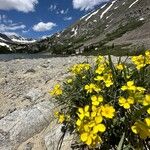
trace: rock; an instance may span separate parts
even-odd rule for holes
[[[41,90],[35,89],[34,88],[30,90],[24,97],[24,98],[28,99],[32,102],[36,101],[36,100],[42,96],[43,94]]]
[[[58,124],[56,121],[56,120],[52,122],[51,122],[50,126],[48,128],[47,134],[46,132],[44,139],[45,141],[45,145],[47,149],[48,150],[56,150],[59,142],[63,134],[61,131],[62,125]],[[61,148],[63,150],[71,150],[71,145],[73,137],[74,136],[72,136],[68,134],[66,134],[63,140],[63,142]]]
[[[25,109],[17,110],[14,112],[5,117],[0,120],[0,149],[3,150],[16,150],[19,145],[30,138],[36,134],[40,133],[43,129],[49,125],[49,123],[53,121],[53,115],[52,111],[54,107],[54,105],[47,102],[44,102],[39,104],[29,109]]]
[[[42,64],[41,67],[46,68],[50,67],[49,66],[48,64]]]
[[[25,74],[30,73],[35,73],[36,71],[35,70],[31,68],[32,69],[28,69],[25,73]]]
[[[28,142],[25,146],[23,150],[32,150],[32,149],[34,145],[34,143]]]

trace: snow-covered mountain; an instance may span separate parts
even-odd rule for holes
[[[25,44],[23,43],[32,43],[36,42],[36,40],[25,38],[24,37],[17,35],[19,36],[13,35],[9,36],[9,38],[14,42],[21,43]]]

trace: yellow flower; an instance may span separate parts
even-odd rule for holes
[[[85,85],[85,89],[87,92],[88,93],[92,93],[93,91],[97,92],[97,93],[101,91],[101,89],[96,85],[92,83],[88,85]]]
[[[79,118],[81,119],[79,120],[83,120],[85,116],[86,117],[89,117],[90,115],[89,110],[89,106],[87,105],[83,108],[79,108],[78,110],[78,114],[77,112]]]
[[[52,95],[58,96],[62,94],[62,90],[60,85],[58,84],[56,84],[54,88],[50,93],[52,96],[54,96]]]
[[[105,74],[103,77],[103,80],[105,84],[106,87],[110,87],[112,84],[113,86],[112,75],[111,73],[107,73],[109,74]]]
[[[119,100],[119,105],[125,108],[126,109],[130,109],[130,105],[133,104],[134,104],[134,99],[131,97],[130,97],[126,99],[124,97],[120,97]]]
[[[96,73],[100,75],[102,74],[106,67],[104,64],[100,64],[102,65],[99,65],[95,72]]]
[[[145,120],[144,120],[148,127],[150,127],[150,118],[145,118]]]
[[[98,63],[96,64],[101,64],[105,62],[106,61],[104,57],[102,56],[98,56],[96,62]]]
[[[119,64],[115,67],[119,70],[123,70],[124,68],[124,64]]]
[[[56,111],[55,110],[54,115],[57,119],[59,115],[59,113],[60,112]]]
[[[127,84],[128,85],[122,86],[121,90],[125,91],[128,90],[135,91],[136,90],[136,86],[134,85],[134,81],[128,81]]]
[[[73,80],[72,79],[68,79],[67,82],[69,84],[73,82]]]
[[[102,101],[103,103],[103,98],[100,94],[99,96],[93,95],[91,98],[92,101],[92,105],[98,106]]]
[[[95,134],[99,132],[100,132],[102,133],[106,131],[106,128],[104,124],[98,124],[94,126],[93,129],[93,133]]]
[[[144,56],[142,55],[138,55],[140,56],[133,56],[131,60],[132,60],[132,62],[137,66],[135,67],[139,70],[147,65],[146,64],[145,61],[146,63]]]
[[[131,127],[132,132],[136,134],[140,134],[139,135],[141,139],[145,139],[150,137],[150,130],[147,124],[148,123],[149,123],[149,120],[147,120],[148,122],[145,123],[141,121],[134,122],[136,123]]]
[[[146,64],[150,64],[150,50],[147,50],[145,53],[146,60]]]
[[[103,116],[107,118],[112,119],[114,117],[115,113],[115,109],[111,106],[106,104],[107,105],[101,106],[101,112],[102,116]]]
[[[59,123],[63,123],[65,121],[65,117],[62,113],[61,115],[59,115],[58,123],[59,121]]]
[[[87,63],[83,64],[76,64],[71,68],[71,72],[74,74],[80,74],[84,71],[86,71],[90,69],[90,64],[85,64]]]
[[[143,102],[144,107],[145,106],[150,105],[150,94],[147,94],[144,99]]]
[[[97,135],[95,134],[91,131],[90,132],[86,132],[82,133],[80,137],[82,142],[83,142],[90,146],[91,144],[92,146],[93,140],[94,142],[96,138],[97,140]]]
[[[148,114],[150,114],[150,108],[148,108],[147,111]]]
[[[97,76],[93,79],[96,81],[100,81],[104,80],[103,76]]]

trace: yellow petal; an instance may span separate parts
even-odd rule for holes
[[[97,124],[101,123],[103,119],[102,116],[97,116],[99,117],[95,117],[95,120],[96,124]]]
[[[76,121],[76,125],[78,126],[81,126],[82,121],[79,119]]]
[[[98,128],[100,132],[105,132],[106,128],[104,124],[100,124],[99,123]]]
[[[137,134],[138,133],[137,128],[136,126],[132,126],[131,129],[133,133]]]
[[[92,143],[92,138],[89,136],[86,142],[87,145],[91,145]]]
[[[82,133],[80,139],[81,137],[81,141],[85,142],[86,140],[87,142],[88,134],[89,133]]]
[[[128,103],[126,103],[122,106],[126,109],[129,109],[130,108],[130,104]]]
[[[87,104],[84,109],[85,113],[86,112],[89,110],[89,106]]]

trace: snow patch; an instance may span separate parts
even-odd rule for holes
[[[0,37],[0,40],[5,41],[6,41],[6,40]]]
[[[7,44],[0,42],[0,46],[5,46],[11,50],[10,46]]]
[[[103,9],[107,4],[107,3],[103,5],[100,9]]]
[[[122,5],[125,5],[125,3],[124,1]]]
[[[93,20],[93,22],[97,22],[97,20]]]
[[[102,19],[104,15],[108,12],[117,0],[113,0],[115,1],[112,1],[111,5],[106,9],[105,8],[104,13],[103,11],[100,17],[100,19]]]
[[[98,10],[94,12],[85,19],[85,21],[87,21],[93,16],[95,15],[100,11]]]
[[[129,7],[130,8],[140,0],[137,0],[133,2]]]
[[[80,20],[81,20],[88,16],[90,13],[89,13],[85,15],[80,18]]]
[[[77,34],[78,27],[74,28],[70,31],[74,32],[74,33],[71,37],[78,35]]]
[[[10,39],[14,42],[23,43],[33,43],[37,41],[35,40],[30,41],[26,40],[22,40],[14,39]]]
[[[116,10],[118,7],[113,8]]]
[[[106,19],[110,18],[113,14],[112,12],[112,14],[106,17]]]
[[[138,19],[141,21],[146,20],[143,18]]]

